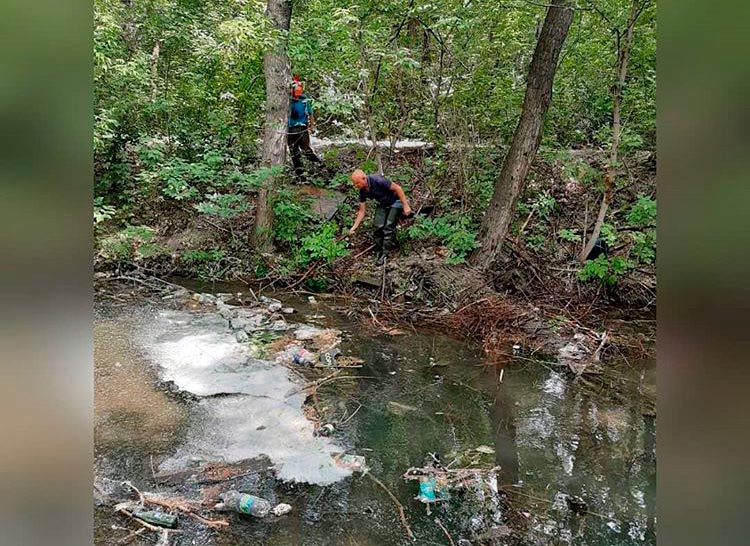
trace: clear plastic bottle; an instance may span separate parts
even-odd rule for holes
[[[270,512],[272,508],[270,502],[265,499],[252,495],[232,490],[221,494],[220,496],[221,502],[215,505],[215,508],[220,511],[233,511],[244,514],[248,514],[260,518],[267,516]]]

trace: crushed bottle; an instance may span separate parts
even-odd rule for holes
[[[294,353],[292,357],[293,363],[304,366],[314,366],[314,360],[313,362],[314,354],[304,349],[300,349],[300,350]]]

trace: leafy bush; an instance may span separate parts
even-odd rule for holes
[[[647,264],[650,264],[654,262],[656,253],[656,229],[648,229],[642,232],[636,232],[630,233],[635,244],[633,245],[632,253],[639,262]]]
[[[290,244],[295,243],[299,241],[304,231],[306,231],[313,217],[306,202],[299,199],[289,189],[284,189],[276,192],[273,203],[274,218],[273,231],[274,239],[279,242]]]
[[[616,230],[612,225],[607,223],[603,223],[601,227],[600,233],[600,237],[610,246],[614,246],[618,238],[618,234]]]
[[[203,214],[214,215],[223,218],[233,218],[245,212],[250,208],[247,199],[244,195],[236,194],[221,194],[215,193],[206,195],[206,200],[195,205],[196,209]]]
[[[155,230],[147,226],[129,226],[124,229],[102,239],[100,245],[100,254],[104,259],[121,260],[147,258],[158,256],[167,253],[166,248],[159,244],[153,241],[155,234]]]
[[[432,218],[428,217],[418,217],[414,224],[407,229],[408,238],[419,240],[437,239],[451,251],[446,262],[452,264],[464,263],[467,255],[477,247],[476,232],[471,229],[470,220],[465,216],[444,215]]]
[[[639,226],[655,226],[656,224],[657,205],[655,200],[650,197],[640,193],[636,202],[632,204],[628,217],[628,221],[632,224]]]
[[[96,197],[94,200],[94,209],[93,213],[95,225],[105,221],[112,218],[116,211],[115,207],[103,204],[103,197]]]
[[[335,223],[331,222],[327,222],[321,226],[318,230],[303,238],[301,246],[297,252],[296,259],[298,264],[304,267],[317,260],[322,260],[328,264],[332,263],[334,259],[348,255],[345,242],[336,238],[337,227]]]
[[[629,261],[620,257],[613,257],[609,259],[601,254],[597,259],[587,261],[578,273],[578,278],[583,281],[595,279],[604,284],[609,285],[613,285],[634,265]]]
[[[582,242],[581,235],[577,234],[577,230],[575,230],[564,228],[559,231],[558,235],[561,239],[566,241],[578,243]]]
[[[543,190],[532,199],[530,203],[531,207],[535,208],[539,217],[546,220],[550,215],[551,213],[555,211],[558,205],[556,200],[548,190]]]
[[[207,249],[189,250],[183,251],[180,257],[183,264],[188,271],[192,274],[203,280],[217,280],[222,278],[227,269],[227,256],[224,250],[215,248],[211,249]]]
[[[544,234],[531,232],[531,233],[526,234],[525,239],[526,245],[530,248],[534,250],[542,250],[545,246],[547,238]]]

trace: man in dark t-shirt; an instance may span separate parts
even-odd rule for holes
[[[367,175],[359,169],[352,172],[351,179],[353,184],[359,191],[359,209],[349,233],[354,233],[365,217],[367,199],[374,199],[377,203],[374,221],[374,235],[377,258],[376,265],[384,264],[388,253],[395,246],[395,231],[400,215],[411,216],[411,208],[408,200],[402,188],[397,184],[390,181],[382,175],[378,174]]]

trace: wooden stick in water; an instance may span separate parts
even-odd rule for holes
[[[378,479],[370,473],[366,473],[370,478],[385,491],[396,505],[399,511],[400,518],[408,536],[413,540],[415,540],[415,537],[406,519],[404,509],[402,505],[398,500],[386,486]]]

